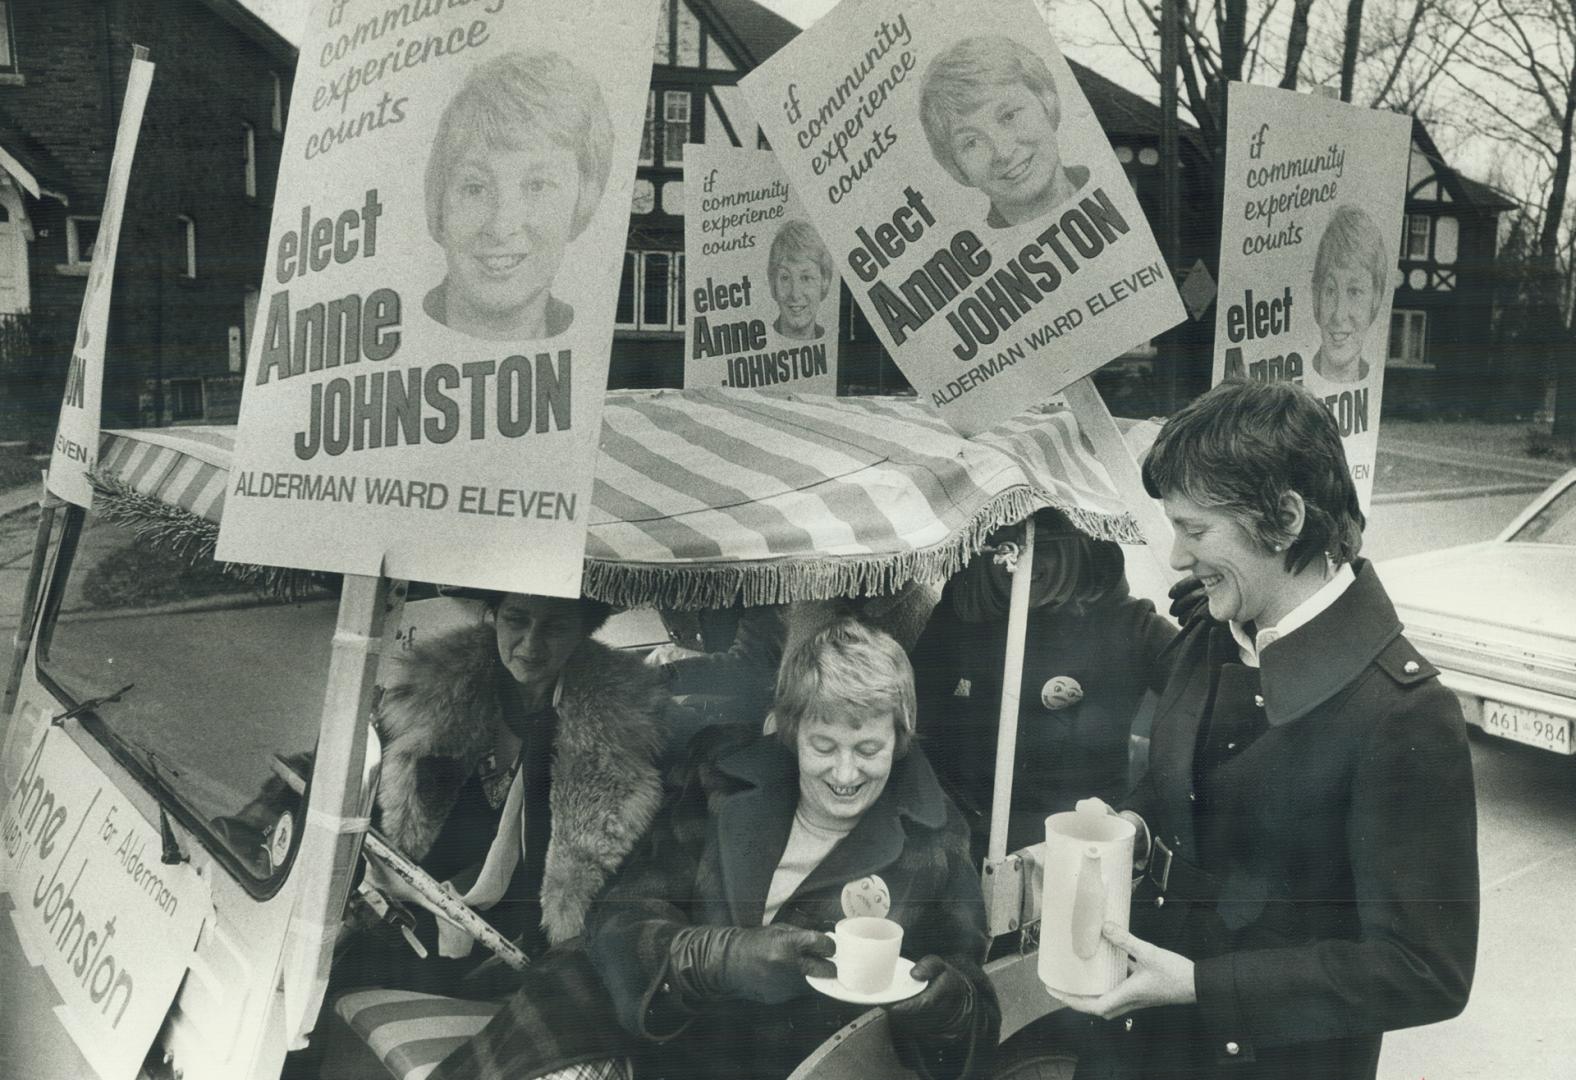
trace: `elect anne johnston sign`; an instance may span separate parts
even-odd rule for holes
[[[958,430],[970,435],[1041,400],[1185,318],[1184,308],[1131,187],[1078,85],[1029,0],[845,0],[740,83],[787,175],[881,339],[913,385]]]
[[[24,964],[7,959],[7,973],[18,977],[0,996],[0,1047],[15,1051],[14,1061],[36,1061],[35,1078],[98,1076],[99,1080],[133,1080],[158,1031],[189,963],[211,903],[206,885],[189,863],[163,864],[159,831],[103,775],[65,729],[44,724],[32,745],[18,743],[0,773],[0,948],[0,955],[19,948]],[[41,1041],[53,1049],[33,1059],[26,1048]],[[55,1035],[57,1024],[71,1039],[68,1047]]]
[[[216,555],[226,560],[399,577],[557,595],[577,595],[615,308],[656,23],[652,5],[616,0],[455,0],[441,4],[317,0],[308,13],[286,136],[256,333],[249,353],[232,476]]]

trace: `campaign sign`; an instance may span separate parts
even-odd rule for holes
[[[869,320],[911,383],[956,429],[971,435],[1050,396],[1107,361],[1185,319],[1185,311],[1130,184],[1076,81],[1029,0],[846,0],[740,82],[747,100]]]
[[[1229,87],[1229,116],[1213,382],[1233,377],[1300,382],[1324,402],[1337,423],[1362,507],[1368,506],[1372,490],[1390,309],[1396,280],[1410,148],[1411,117],[1346,104],[1330,98],[1232,82]]]
[[[835,394],[841,293],[836,263],[793,192],[774,155],[767,151],[691,144],[685,148],[685,251],[689,291],[684,377],[685,387],[730,387]]]
[[[657,21],[652,5],[621,0],[455,0],[442,4],[316,2],[308,13],[291,104],[256,329],[248,357],[231,481],[216,556],[225,560],[398,577],[557,595],[577,594],[621,265],[651,68],[628,58],[650,56]]]
[[[47,490],[66,501],[88,509],[93,493],[86,476],[97,464],[105,348],[115,261],[129,175],[155,65],[138,55],[131,62],[99,225],[91,260],[91,269],[84,294],[48,470]]]
[[[163,864],[159,829],[121,795],[63,729],[41,724],[39,737],[25,750],[20,773],[8,767],[0,812],[0,909],[26,964],[7,970],[32,972],[38,983],[9,988],[0,1016],[0,1045],[21,1046],[35,1038],[41,1017],[32,1007],[42,995],[53,1000],[50,1011],[100,1080],[133,1080],[162,1023],[188,965],[211,902],[205,884],[188,863]],[[24,1022],[34,1031],[13,1029]]]

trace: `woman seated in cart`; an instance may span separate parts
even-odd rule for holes
[[[1124,1022],[1106,1026],[1106,1051],[1080,1062],[1080,1076],[1353,1079],[1376,1076],[1383,1031],[1449,1019],[1465,1006],[1473,977],[1479,906],[1472,767],[1460,705],[1407,639],[1372,565],[1358,557],[1364,522],[1335,423],[1318,400],[1297,385],[1234,381],[1216,387],[1169,419],[1143,466],[1144,481],[1176,528],[1171,564],[1202,581],[1208,608],[1188,620],[1175,645],[1173,673],[1155,717],[1148,774],[1129,801],[1148,878],[1135,887],[1131,935],[1107,925],[1107,936],[1132,957],[1132,974],[1101,998],[1069,1000],[1077,1009]]]
[[[376,822],[394,846],[455,891],[536,961],[528,971],[543,1005],[550,985],[568,1014],[597,1006],[596,980],[576,950],[555,949],[581,935],[588,907],[653,820],[663,797],[658,762],[674,733],[660,676],[632,653],[616,651],[591,638],[612,610],[598,601],[499,593],[487,600],[483,620],[420,644],[405,661],[405,678],[387,688],[373,718],[383,744],[383,765],[376,797]],[[424,911],[415,895],[376,865],[368,874],[386,893],[409,900],[429,957],[421,959],[394,926],[385,924],[354,934],[337,960],[331,992],[358,985],[402,988],[453,997],[490,997],[516,989],[522,976],[494,962],[479,972],[486,955],[463,932]],[[332,1077],[339,1063],[330,1062],[321,1073]]]
[[[979,878],[969,858],[967,829],[912,740],[916,723],[912,668],[902,648],[887,634],[844,616],[788,650],[782,662],[768,735],[737,728],[713,728],[696,738],[688,778],[589,918],[588,947],[625,1028],[642,1040],[636,1073],[671,1077],[782,1078],[837,1029],[869,1007],[836,998],[831,930],[845,915],[882,914],[902,926],[915,994],[889,1006],[894,1047],[902,1060],[925,1076],[983,1075],[997,1041],[1000,1010],[980,966],[988,943]],[[806,976],[826,981],[813,990]]]
[[[1019,725],[1007,843],[1009,852],[1044,839],[1044,817],[1071,808],[1080,796],[1095,794],[1113,802],[1128,790],[1129,739],[1134,717],[1146,692],[1164,682],[1160,654],[1176,633],[1175,627],[1127,590],[1121,546],[1083,533],[1062,512],[1048,508],[1037,512],[1019,706]],[[913,655],[925,747],[973,831],[977,853],[982,852],[990,817],[1012,575],[1002,562],[982,554],[950,580]],[[1022,544],[1022,526],[1001,529],[991,538],[994,545]]]

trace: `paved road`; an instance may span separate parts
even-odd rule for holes
[[[1483,901],[1478,967],[1472,999],[1461,1017],[1445,1023],[1387,1035],[1379,1075],[1389,1080],[1562,1080],[1576,1075],[1576,928],[1571,927],[1576,870],[1576,761],[1496,739],[1478,738],[1472,747],[1479,806],[1479,851]],[[1424,500],[1375,507],[1365,541],[1365,553],[1379,560],[1493,537],[1533,498],[1525,494],[1456,500]]]

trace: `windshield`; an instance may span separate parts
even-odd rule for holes
[[[338,601],[324,591],[292,604],[263,599],[208,558],[197,564],[139,538],[127,527],[73,510],[57,566],[51,605],[59,614],[39,637],[38,669],[65,709],[80,708],[83,725],[142,776],[145,783],[257,891],[283,875],[301,818],[299,797],[286,779],[286,765],[300,773],[316,738]]]
[[[1568,545],[1576,545],[1576,483],[1571,483],[1510,537],[1511,542],[1523,542]]]

